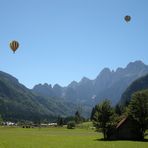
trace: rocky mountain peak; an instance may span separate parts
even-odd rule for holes
[[[102,77],[110,75],[112,73],[110,69],[108,68],[104,68],[97,77]]]
[[[81,85],[83,85],[89,83],[91,80],[86,77],[83,77],[79,83]]]
[[[74,88],[78,86],[78,82],[74,81],[73,81],[67,86],[73,88]]]
[[[131,62],[128,64],[126,68],[129,69],[142,68],[146,67],[146,66],[143,62],[139,60],[140,61]]]

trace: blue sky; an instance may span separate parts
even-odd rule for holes
[[[12,0],[14,1],[6,0],[0,0],[0,70],[8,73],[18,78],[20,82],[27,86],[28,88],[32,88],[36,84],[46,82],[53,85],[57,83],[63,86],[68,85],[73,80],[79,81],[84,76],[85,76],[93,80],[105,66],[115,70],[118,67],[125,67],[130,61],[141,60],[146,64],[148,64],[148,11],[148,0]],[[14,39],[19,41],[20,47],[14,55],[9,48],[9,42]],[[124,20],[124,15],[131,15],[132,19],[130,23],[126,23]]]

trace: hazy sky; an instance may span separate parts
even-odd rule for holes
[[[118,67],[125,67],[130,61],[141,60],[148,65],[148,0],[0,0],[0,70],[8,73],[18,78],[20,82],[30,88],[39,83],[44,83],[46,82],[52,84],[58,83],[63,86],[67,85],[73,80],[79,81],[84,76],[85,76],[93,80],[105,66],[115,70]],[[15,54],[12,53],[8,45],[10,41],[14,39],[20,41],[20,47]],[[130,23],[126,23],[124,20],[124,15],[131,15],[132,19]]]

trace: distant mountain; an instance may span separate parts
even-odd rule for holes
[[[80,82],[73,81],[66,87],[62,87],[58,84],[53,86],[46,84],[48,83],[35,85],[34,88],[30,90],[23,85],[19,83],[17,79],[10,75],[6,73],[0,71],[0,113],[5,120],[41,120],[45,119],[54,120],[58,115],[62,116],[66,116],[71,115],[77,110],[81,111],[83,115],[89,117],[89,115],[93,106],[100,101],[105,98],[109,98],[113,104],[117,103],[121,97],[121,95],[132,82],[138,78],[148,74],[148,66],[143,63],[144,62],[138,61],[129,63],[125,68],[119,68],[115,71],[112,71],[108,68],[104,68],[100,73],[94,80],[90,80],[89,78],[83,77]],[[147,87],[147,83],[145,85],[143,84],[141,85]],[[148,82],[145,79],[144,82]]]
[[[45,89],[44,86],[46,84],[42,85],[40,83],[39,87],[37,84],[32,90],[33,92],[42,95],[49,94],[48,96],[62,97],[66,100],[72,101],[76,103],[82,104],[83,107],[87,107],[86,106],[91,108],[92,106],[100,101],[105,98],[109,98],[112,102],[113,106],[114,105],[120,100],[122,94],[131,83],[138,78],[147,74],[148,72],[148,65],[146,65],[141,61],[130,62],[125,68],[117,68],[117,70],[116,71],[112,71],[108,68],[104,68],[100,73],[94,80],[90,80],[89,78],[83,77],[81,81],[79,82],[74,81],[70,83],[67,87],[62,87],[58,85],[58,89],[56,91],[55,86],[52,89],[51,85],[48,85],[49,89]],[[43,94],[43,90],[45,91]],[[42,93],[39,92],[42,91]]]
[[[0,71],[0,113],[2,116],[4,120],[30,120],[37,121],[45,119],[53,120],[57,115],[65,116],[73,114],[76,109],[75,110],[75,105],[69,102],[64,102],[64,100],[50,97],[48,97],[49,93],[45,94],[50,90],[50,86],[49,86],[45,84],[43,88],[43,86],[38,85],[38,89],[40,87],[40,91],[41,95],[36,95],[29,90],[24,85],[20,84],[18,80],[12,76],[6,73]],[[44,90],[49,90],[47,91],[42,91]]]
[[[147,75],[140,78],[134,81],[125,91],[122,95],[121,98],[120,103],[121,105],[125,105],[128,104],[131,99],[132,94],[137,91],[142,91],[140,90],[148,89],[148,73]]]
[[[35,92],[40,95],[46,97],[51,97],[55,96],[55,95],[50,84],[49,86],[46,82],[45,84],[41,85],[43,84],[39,84],[34,87],[34,92]]]

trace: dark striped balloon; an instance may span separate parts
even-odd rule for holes
[[[126,22],[129,22],[131,20],[131,16],[127,15],[124,17],[124,18]]]
[[[19,46],[19,43],[16,41],[14,40],[10,42],[10,47],[14,53],[15,53],[15,52]]]

